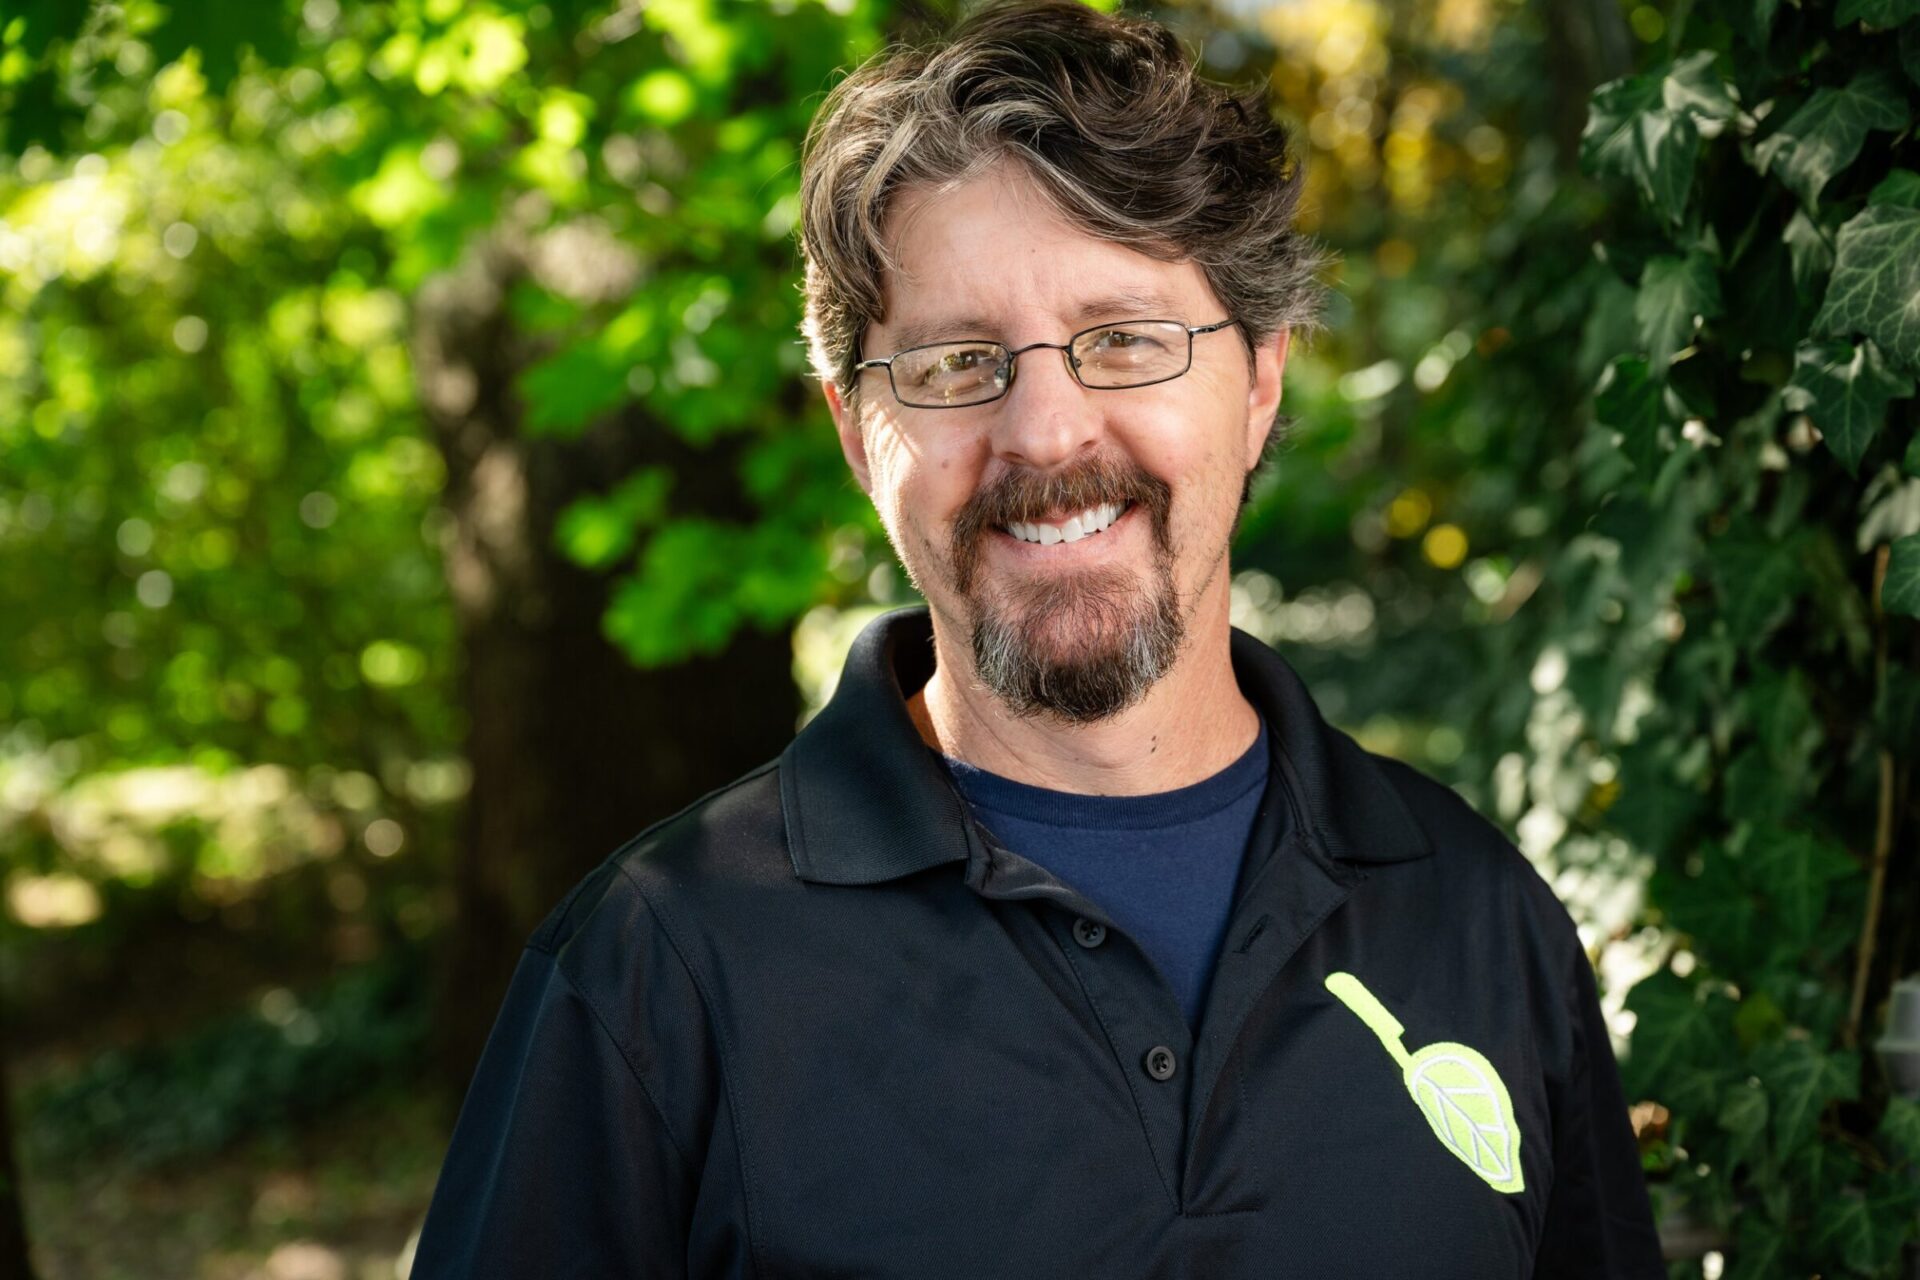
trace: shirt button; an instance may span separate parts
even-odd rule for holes
[[[1177,1060],[1173,1051],[1165,1046],[1155,1046],[1148,1051],[1144,1059],[1144,1065],[1147,1072],[1154,1080],[1163,1082],[1172,1078],[1176,1071]]]
[[[1083,917],[1076,920],[1073,926],[1073,934],[1075,939],[1082,947],[1090,949],[1099,947],[1104,942],[1106,935],[1106,927],[1098,922]]]

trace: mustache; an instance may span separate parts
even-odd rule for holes
[[[1170,554],[1168,515],[1171,503],[1171,485],[1130,460],[1103,456],[1049,471],[1011,470],[983,486],[958,510],[953,524],[952,555],[958,591],[970,591],[983,537],[999,527],[1111,503],[1135,504],[1148,516],[1157,547]]]

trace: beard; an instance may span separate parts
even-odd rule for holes
[[[971,647],[977,679],[1014,714],[1082,725],[1107,719],[1135,705],[1173,665],[1186,633],[1173,577],[1169,485],[1133,463],[1100,457],[1070,469],[1045,473],[1009,472],[976,493],[955,517],[950,554],[955,590],[971,609]],[[984,540],[1008,524],[1108,503],[1130,503],[1148,521],[1154,553],[1148,581],[1118,565],[986,584],[979,571]]]

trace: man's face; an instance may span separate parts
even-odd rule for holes
[[[1181,377],[1143,388],[1092,391],[1075,382],[1060,351],[1039,349],[1020,355],[1012,388],[995,403],[961,408],[910,408],[896,401],[882,368],[863,373],[857,421],[836,387],[827,388],[844,450],[911,578],[930,603],[937,627],[972,653],[976,677],[1014,712],[1086,724],[1131,706],[1173,664],[1191,620],[1204,608],[1225,609],[1227,548],[1247,473],[1257,464],[1278,404],[1286,334],[1249,355],[1236,328],[1194,338],[1192,368]],[[1016,349],[1032,342],[1064,343],[1072,333],[1110,320],[1167,319],[1198,327],[1228,318],[1196,264],[1164,262],[1080,231],[1056,214],[1022,169],[1005,164],[944,195],[910,190],[897,196],[887,224],[901,268],[885,280],[885,322],[869,327],[860,355],[880,358],[912,345],[952,339],[993,339]]]

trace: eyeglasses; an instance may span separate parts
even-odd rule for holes
[[[1097,390],[1136,388],[1168,381],[1189,371],[1194,337],[1226,328],[1234,323],[1232,317],[1214,324],[1192,327],[1172,320],[1134,320],[1099,325],[1077,332],[1064,344],[1040,342],[1013,350],[999,342],[971,339],[916,346],[887,357],[859,361],[854,371],[886,367],[893,393],[902,405],[919,408],[954,408],[981,405],[1003,397],[1013,384],[1018,356],[1042,348],[1060,350],[1073,377],[1084,387]]]

